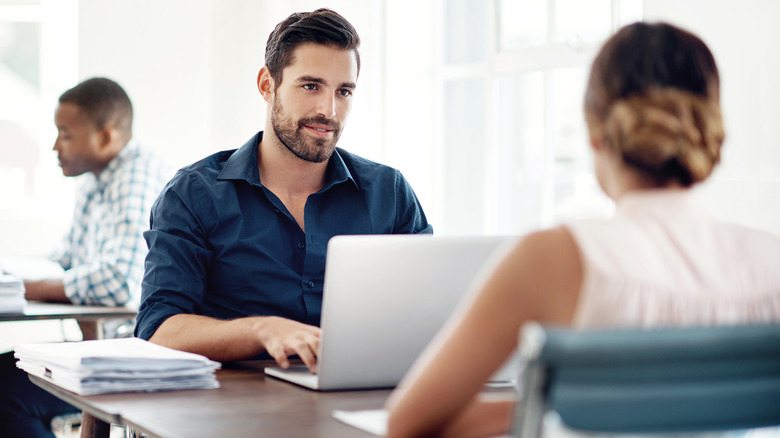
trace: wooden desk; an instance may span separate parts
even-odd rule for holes
[[[131,319],[136,317],[137,311],[121,307],[85,306],[62,303],[51,303],[30,301],[22,313],[0,313],[0,322],[38,320],[75,319],[81,328],[84,340],[99,339],[103,337],[101,322],[107,319]]]
[[[315,437],[364,438],[372,435],[342,423],[332,417],[333,409],[353,410],[381,408],[391,390],[378,390],[335,392],[316,392],[265,376],[262,370],[264,362],[243,362],[229,365],[217,371],[217,377],[221,385],[219,389],[174,391],[147,393],[127,393],[87,396],[79,396],[35,376],[30,376],[32,382],[104,422],[130,426],[137,433],[144,433],[151,437],[174,438],[269,436],[267,437]]]

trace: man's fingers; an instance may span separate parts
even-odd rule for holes
[[[266,321],[266,329],[261,333],[262,341],[268,354],[283,368],[289,367],[290,362],[287,356],[297,354],[312,373],[316,372],[317,364],[317,356],[321,331],[319,327],[309,325],[277,317],[269,317]]]
[[[307,342],[300,342],[295,350],[296,354],[298,355],[307,367],[312,373],[316,373],[317,369],[317,351],[314,346]]]
[[[267,351],[270,356],[279,364],[279,366],[285,369],[289,367],[290,363],[286,353],[283,347],[279,344],[276,343],[270,346],[267,346]]]

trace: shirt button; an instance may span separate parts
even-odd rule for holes
[[[305,248],[305,244],[302,242],[298,242],[297,246],[301,249]]]
[[[310,288],[313,288],[314,286],[314,282],[310,280],[308,284]]]

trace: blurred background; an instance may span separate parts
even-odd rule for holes
[[[63,177],[51,148],[56,137],[53,116],[58,95],[85,78],[105,75],[124,86],[135,106],[134,135],[177,169],[218,150],[235,149],[264,126],[265,105],[256,88],[257,71],[262,67],[265,42],[274,25],[292,12],[331,7],[351,21],[362,37],[362,65],[352,113],[340,145],[352,152],[399,168],[413,186],[438,234],[518,234],[575,218],[609,216],[614,206],[599,190],[592,173],[581,107],[588,65],[601,43],[621,25],[640,20],[670,22],[697,33],[710,46],[721,69],[723,109],[727,134],[722,163],[711,180],[696,189],[704,204],[722,218],[780,233],[780,140],[775,124],[780,118],[780,58],[778,54],[780,2],[767,0],[361,0],[0,0],[0,254],[35,255],[48,253],[68,226],[77,179]]]

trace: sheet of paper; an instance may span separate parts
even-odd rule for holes
[[[4,273],[10,274],[26,280],[38,280],[56,278],[61,278],[64,271],[60,265],[53,261],[43,257],[21,256],[0,256],[0,270]]]
[[[387,433],[388,412],[382,409],[375,410],[366,410],[354,411],[334,410],[332,414],[334,418],[344,423],[377,436],[385,436]],[[571,436],[548,436],[548,438],[574,438]],[[511,438],[510,435],[498,435],[491,438]]]
[[[363,430],[377,436],[385,436],[387,429],[387,420],[388,416],[386,411],[382,409],[376,410],[347,411],[339,410],[334,410],[332,414],[334,418],[356,428]]]

